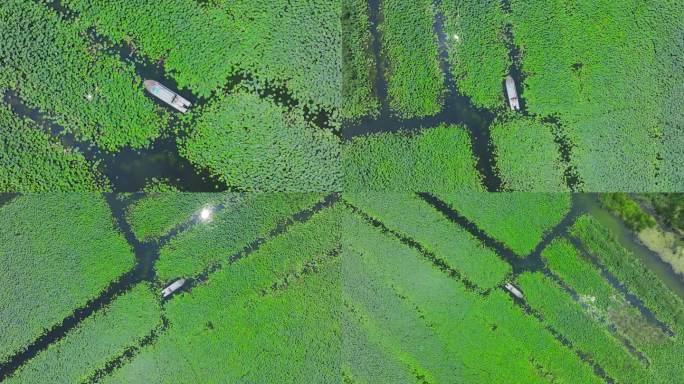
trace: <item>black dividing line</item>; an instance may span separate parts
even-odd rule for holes
[[[249,245],[239,253],[234,255],[229,258],[229,263],[232,263],[254,251],[262,244],[274,237],[286,231],[293,223],[306,221],[317,212],[325,208],[332,206],[337,200],[338,196],[333,193],[310,208],[299,212],[292,216],[291,218],[280,224],[265,237],[256,240]],[[110,374],[121,367],[133,358],[143,347],[154,344],[161,333],[168,329],[169,323],[167,319],[162,315],[162,326],[154,330],[137,344],[129,347],[123,353],[106,363],[106,365],[92,374],[85,382],[92,383],[99,381],[101,378]],[[169,239],[190,228],[197,222],[195,217],[180,225],[165,236],[163,240],[149,243],[141,243],[134,239],[137,244],[155,244],[155,253],[158,257],[158,247]],[[196,278],[191,280],[183,286],[182,291],[189,290],[197,284],[206,280],[211,273],[221,266],[217,265],[208,268],[200,275]],[[118,202],[114,201],[115,208],[119,214],[125,211],[125,207]],[[226,204],[220,204],[215,211],[226,208]],[[153,269],[148,274],[148,279],[153,280]],[[314,269],[315,267],[307,264],[305,268]],[[162,299],[162,303],[174,297],[175,295],[166,299]],[[124,228],[129,228],[124,220]],[[150,264],[153,268],[154,261]],[[130,236],[134,235],[129,231]]]
[[[151,179],[168,179],[171,184],[183,191],[241,191],[238,187],[228,185],[205,168],[192,163],[179,154],[176,137],[161,137],[154,141],[149,148],[135,149],[125,147],[114,153],[103,152],[88,142],[77,140],[75,136],[45,117],[36,110],[31,110],[23,115],[39,122],[43,120],[48,123],[50,133],[61,141],[64,146],[78,149],[91,162],[99,161],[100,172],[107,177],[115,190],[121,192],[141,190]],[[152,63],[147,57],[138,55],[130,46],[124,43],[116,43],[97,33],[93,26],[84,33],[96,46],[108,54],[118,56],[121,61],[133,65],[140,79],[158,79],[192,102],[198,109],[211,100],[197,97],[189,91],[181,89],[172,77],[167,76],[162,62]],[[262,82],[257,93],[262,98],[267,98],[291,112],[301,104],[287,88],[284,84],[277,84],[273,82]],[[321,108],[311,107],[312,103],[305,103],[302,107],[304,119],[312,125],[328,130],[341,137],[331,121],[334,112]],[[254,82],[253,77],[245,71],[239,70],[228,78],[226,86],[212,93],[231,91],[244,82]],[[60,1],[44,2],[35,0],[40,4],[53,9],[61,15],[68,11],[76,17],[77,13],[63,6]],[[169,121],[171,125],[170,129],[180,121],[174,113]],[[183,137],[191,128],[177,130],[178,137]],[[155,98],[151,99],[163,108],[169,107]]]
[[[551,124],[553,128],[552,132],[562,161],[565,165],[563,177],[565,183],[571,191],[576,192],[582,190],[583,182],[575,166],[573,166],[571,156],[574,145],[566,134],[559,119],[554,116],[549,116],[541,118],[541,122]],[[505,24],[503,32],[511,63],[510,74],[516,82],[519,100],[521,108],[520,112],[523,116],[530,117],[537,117],[537,115],[531,114],[527,111],[527,107],[524,96],[526,75],[522,68],[522,55],[520,51],[520,47],[515,44],[513,36],[513,26],[510,20]],[[509,0],[501,0],[501,8],[503,12],[510,16],[512,12]],[[504,84],[503,89],[506,92]]]
[[[416,194],[442,214],[449,220],[467,231],[487,247],[493,250],[507,262],[511,265],[514,274],[516,275],[525,271],[531,271],[540,268],[534,261],[517,255],[501,242],[491,237],[474,223],[469,220],[447,204],[435,196],[430,193],[422,192]]]
[[[138,75],[143,79],[153,79],[162,81],[173,89],[179,94],[190,101],[196,106],[205,105],[211,98],[204,98],[196,96],[189,90],[181,89],[175,79],[167,75],[162,61],[152,63],[147,57],[137,55],[130,45],[123,43],[115,43],[108,38],[97,33],[95,28],[91,26],[86,32],[93,42],[107,47],[106,52],[110,54],[118,55],[121,61],[133,64]],[[263,98],[268,98],[278,105],[285,107],[291,111],[295,108],[301,106],[299,102],[284,84],[277,84],[273,82],[264,82],[257,92]],[[330,122],[333,112],[321,107],[313,108],[306,104],[302,108],[305,120],[317,127],[332,130],[333,128]],[[70,22],[79,17],[79,13],[74,10],[63,5],[62,0],[34,0],[39,4],[43,5],[55,11],[65,22]],[[225,89],[232,89],[238,84],[244,81],[253,82],[253,77],[246,72],[238,70],[235,74],[230,76]],[[168,109],[167,105],[155,99],[158,105]]]
[[[504,292],[512,297],[514,304],[515,304],[522,308],[525,314],[531,316],[541,323],[548,332],[558,341],[564,346],[570,350],[574,351],[581,361],[591,366],[595,375],[602,379],[609,384],[614,384],[615,380],[609,376],[601,366],[591,358],[591,354],[585,352],[575,347],[571,340],[546,323],[544,317],[536,310],[529,305],[524,299],[520,299],[514,296],[504,288],[501,288]]]
[[[375,219],[357,207],[345,200],[344,205],[354,213],[373,226],[379,229],[384,233],[389,234],[396,238],[403,244],[418,251],[422,256],[431,262],[441,271],[460,282],[469,290],[482,295],[487,295],[490,290],[484,290],[462,275],[460,272],[448,265],[448,263],[423,247],[420,243],[413,239],[389,228],[380,221]]]
[[[158,326],[150,331],[147,335],[138,341],[137,343],[126,348],[122,353],[106,362],[104,366],[96,370],[87,378],[80,383],[94,383],[98,382],[104,377],[109,375],[124,365],[139,353],[141,349],[156,342],[159,336],[169,328],[169,320],[162,314],[161,317],[162,323]]]
[[[258,250],[262,245],[273,238],[282,234],[288,230],[293,224],[307,222],[314,214],[335,204],[339,199],[339,194],[334,193],[327,196],[321,201],[311,207],[301,211],[284,221],[280,223],[267,234],[253,241],[236,253],[228,257],[225,262],[219,261],[210,265],[199,274],[192,278],[188,278],[186,283],[179,291],[187,291],[208,280],[209,276],[219,270],[226,264],[230,265]],[[167,300],[171,299],[176,295],[172,295]]]
[[[75,135],[53,121],[50,116],[39,109],[28,106],[16,91],[7,89],[2,96],[4,102],[14,114],[21,118],[29,119],[36,127],[41,129],[46,135],[50,135],[50,141],[61,145],[65,148],[69,148],[83,155],[87,162],[94,165],[98,159],[98,151],[89,143],[79,140]],[[98,174],[94,175],[94,179],[95,186],[105,191],[113,181],[106,179],[106,170],[100,169],[104,165],[99,163],[98,170]]]
[[[536,245],[534,250],[528,256],[536,257],[534,255],[539,255],[549,244],[552,241],[557,237],[567,234],[569,228],[573,226],[575,222],[584,212],[576,202],[575,195],[571,195],[571,206],[569,212],[563,217],[559,223],[554,226],[551,230],[545,232],[542,237],[542,240]]]
[[[516,83],[516,88],[520,105],[520,110],[518,113],[524,116],[531,116],[527,111],[525,100],[523,96],[524,90],[524,86],[525,74],[522,69],[520,48],[514,43],[513,32],[513,25],[509,22],[504,25],[503,30],[504,41],[506,45],[511,63],[509,69],[509,73]],[[503,82],[502,83],[502,89],[505,95],[507,91]],[[510,15],[510,9],[508,13]]]
[[[118,196],[112,193],[107,193],[105,198],[109,206],[117,226],[125,238],[127,242],[133,249],[136,259],[135,278],[136,282],[143,281],[147,281],[154,284],[155,276],[154,265],[159,256],[159,246],[153,242],[141,242],[135,236],[130,225],[126,219],[126,215],[128,208],[128,201],[118,198]]]
[[[129,245],[133,247],[135,252],[137,246],[141,245],[142,243],[138,241],[133,232],[130,225],[126,220],[126,213],[129,202],[118,197],[117,194],[111,193],[106,193],[104,196],[106,200],[116,224],[121,232],[124,236]],[[142,258],[136,252],[136,258]]]
[[[105,365],[94,372],[86,379],[82,381],[82,384],[91,384],[96,383],[106,376],[110,375],[130,361],[145,347],[154,344],[157,340],[169,327],[169,322],[167,318],[161,314],[162,323],[135,344],[128,347],[121,353],[117,356],[109,360]],[[322,257],[316,258],[305,264],[303,268],[296,274],[296,278],[300,279],[307,275],[318,272],[318,264],[339,256],[340,252],[339,247],[328,252]],[[261,296],[265,296],[281,290],[286,289],[290,281],[284,282],[279,281],[274,283],[269,289],[262,289]]]
[[[130,290],[134,285],[143,281],[154,282],[154,263],[158,255],[158,248],[154,242],[148,243],[138,242],[125,219],[125,214],[129,201],[117,198],[116,194],[105,194],[105,197],[117,225],[127,241],[133,248],[136,258],[136,266],[113,282],[96,298],[90,300],[82,307],[75,309],[72,314],[43,334],[23,350],[7,359],[6,363],[0,365],[0,382],[12,375],[18,369],[51,344],[60,340],[87,318],[97,311],[107,306],[118,296]],[[322,209],[333,205],[339,198],[339,194],[330,194],[323,200],[312,207],[294,215],[284,223],[280,223],[267,237],[256,240],[241,252],[230,257],[228,263],[232,263],[253,251],[270,238],[284,232],[292,224],[305,221],[318,211]],[[211,273],[219,268],[220,264],[209,268],[186,286],[190,287],[205,280]]]
[[[598,269],[603,277],[613,288],[622,293],[629,304],[638,309],[647,321],[661,330],[665,334],[671,337],[675,337],[674,333],[667,324],[659,320],[653,312],[635,295],[628,290],[625,285],[620,282],[618,278],[611,273],[600,261],[599,259],[589,252],[579,240],[571,236],[567,236],[567,240],[574,246],[581,255]]]
[[[561,161],[565,164],[565,168],[563,172],[563,178],[565,183],[571,191],[576,192],[581,190],[583,182],[575,166],[572,165],[571,153],[574,145],[566,134],[559,119],[555,116],[548,116],[540,119],[541,122],[549,124],[553,126],[552,133],[554,137],[554,141],[558,148]],[[526,74],[522,69],[522,54],[519,46],[515,44],[513,36],[513,26],[510,20],[504,26],[503,33],[508,52],[511,63],[509,73],[516,83],[519,101],[521,106],[519,113],[526,117],[531,117],[538,118],[538,116],[528,112],[524,96]],[[510,16],[512,12],[509,0],[501,0],[501,7],[504,13]],[[502,87],[504,94],[508,93],[503,83]]]
[[[118,296],[130,290],[135,282],[134,276],[136,272],[132,270],[121,276],[115,281],[110,283],[106,289],[96,298],[90,300],[83,306],[77,309],[70,315],[65,318],[61,322],[45,332],[23,350],[9,358],[6,363],[0,365],[0,382],[8,378],[22,366],[41,352],[45,350],[50,344],[60,340],[68,333],[82,322],[86,318],[90,316],[95,312],[107,306]]]
[[[109,284],[107,288],[96,298],[90,300],[82,307],[78,308],[59,324],[53,327],[28,346],[24,350],[9,358],[5,364],[0,365],[0,382],[11,375],[18,369],[39,353],[47,348],[49,344],[59,341],[84,320],[100,309],[104,308],[120,295],[131,290],[133,286],[141,282],[146,281],[154,285],[155,275],[154,266],[159,254],[159,245],[155,242],[141,242],[136,239],[129,224],[125,219],[125,215],[128,206],[131,202],[131,198],[123,199],[112,193],[104,194],[116,225],[128,243],[133,249],[136,259],[135,267]],[[177,230],[177,234],[189,228],[189,225]]]
[[[605,325],[606,327],[614,338],[621,342],[631,355],[637,359],[648,368],[650,366],[650,362],[647,357],[632,344],[630,340],[618,333],[618,329],[614,325],[605,323],[607,324],[598,324],[601,325]],[[587,309],[588,305],[580,301],[580,296],[577,291],[573,288],[559,276],[549,269],[545,267],[540,271],[545,275],[551,279],[569,295],[571,296],[573,300],[579,304],[582,308]]]

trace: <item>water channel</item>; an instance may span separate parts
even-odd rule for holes
[[[588,212],[613,233],[621,245],[639,258],[647,268],[653,272],[668,288],[684,299],[684,280],[680,275],[676,274],[670,265],[662,260],[657,254],[646,247],[638,239],[636,233],[630,230],[622,221],[600,205],[597,199],[598,194],[576,194],[575,197],[576,204],[584,211]]]
[[[142,190],[145,185],[154,180],[166,181],[177,189],[190,192],[239,191],[240,188],[229,186],[205,168],[192,163],[179,154],[177,142],[187,133],[187,129],[173,129],[179,122],[173,115],[169,121],[169,126],[160,129],[164,132],[180,132],[172,135],[164,133],[147,148],[137,149],[125,147],[116,152],[99,151],[92,143],[83,141],[54,122],[45,114],[23,102],[20,93],[10,90],[3,95],[5,103],[18,115],[33,120],[65,147],[74,149],[80,152],[91,162],[99,162],[98,169],[102,175],[107,177],[114,191],[119,192],[133,192]],[[214,92],[211,97],[201,98],[194,95],[190,90],[179,87],[173,76],[168,76],[162,61],[152,62],[127,44],[114,42],[99,34],[92,26],[84,32],[92,48],[119,58],[120,60],[133,66],[137,75],[143,80],[148,79],[158,80],[191,102],[194,108],[201,108],[211,100],[218,92],[229,93],[242,83],[256,83],[249,73],[240,70],[228,77],[224,86]],[[301,107],[305,120],[321,129],[330,130],[339,135],[332,121],[332,112],[324,109],[302,105],[285,86],[274,82],[264,82],[257,87],[259,96],[291,111]],[[52,9],[67,23],[78,17],[78,13],[68,8],[58,0],[40,3]],[[151,97],[156,104],[165,109],[170,108],[161,101]]]

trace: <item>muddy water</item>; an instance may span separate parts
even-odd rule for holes
[[[657,254],[647,248],[639,242],[634,232],[625,226],[623,222],[608,211],[600,206],[597,200],[597,194],[577,194],[576,199],[577,203],[587,212],[593,216],[614,234],[622,246],[639,257],[646,267],[658,276],[665,284],[670,289],[684,299],[684,280],[674,272],[670,265],[662,261]]]

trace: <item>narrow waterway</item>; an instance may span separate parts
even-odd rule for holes
[[[475,293],[482,295],[488,294],[488,290],[483,290],[457,270],[452,267],[444,260],[440,258],[432,252],[428,250],[417,241],[403,234],[391,229],[379,220],[376,219],[366,212],[347,201],[344,201],[345,206],[352,212],[360,217],[370,225],[377,228],[385,234],[395,238],[404,245],[416,251],[423,257],[428,260],[438,269],[450,277],[455,279],[462,283],[466,289]]]
[[[374,86],[376,94],[382,105],[378,118],[367,117],[343,126],[342,137],[347,140],[360,136],[383,132],[414,132],[444,124],[455,124],[463,126],[470,132],[471,146],[476,159],[476,168],[482,176],[484,185],[488,191],[499,191],[502,187],[502,182],[496,166],[495,149],[491,140],[490,126],[496,120],[505,121],[512,117],[501,110],[493,110],[475,107],[469,97],[459,94],[455,80],[449,68],[448,43],[444,29],[445,16],[441,9],[441,0],[434,0],[435,21],[432,28],[438,43],[440,66],[444,75],[446,92],[443,109],[437,114],[432,116],[404,119],[399,118],[392,114],[388,107],[386,74],[387,58],[382,54],[380,33],[378,27],[382,21],[382,15],[380,11],[380,0],[368,0],[371,42],[369,54],[373,56],[376,67]],[[522,53],[520,47],[515,44],[513,36],[513,25],[509,22],[502,27],[502,43],[506,45],[511,63],[509,73],[516,82],[521,109],[517,114],[528,117],[540,119],[545,123],[552,125],[554,138],[561,160],[564,164],[563,179],[570,190],[574,192],[582,190],[583,182],[576,168],[571,161],[574,145],[565,133],[561,122],[555,117],[543,117],[529,114],[524,96],[524,83],[526,76],[522,68]],[[505,14],[510,15],[512,11],[508,0],[502,0],[500,6]],[[506,96],[505,84],[502,78],[501,91]]]
[[[72,133],[68,132],[37,109],[27,106],[21,99],[20,94],[14,91],[8,91],[4,96],[4,101],[20,116],[33,120],[49,134],[58,139],[65,148],[72,148],[80,152],[91,162],[98,162],[98,169],[101,174],[107,177],[113,190],[117,192],[130,192],[139,191],[153,180],[167,181],[172,186],[182,191],[195,192],[207,192],[232,190],[236,191],[240,189],[229,186],[205,168],[192,163],[178,153],[178,142],[193,129],[193,122],[180,123],[174,111],[161,136],[146,148],[136,149],[125,147],[115,152],[100,151],[93,143],[82,140]],[[239,71],[228,77],[224,86],[216,90],[209,98],[200,98],[187,89],[181,88],[173,77],[167,75],[162,61],[153,62],[138,53],[131,45],[114,42],[99,34],[92,26],[86,30],[85,36],[90,42],[92,48],[118,58],[122,61],[133,66],[137,75],[143,80],[148,79],[158,80],[193,103],[193,108],[199,110],[215,96],[217,92],[226,93],[233,92],[239,85],[257,83],[248,72]],[[301,104],[284,84],[259,81],[258,93],[261,98],[268,99],[292,112],[300,108],[306,121],[319,128],[329,130],[339,136],[332,119],[333,111]],[[56,12],[66,22],[70,22],[79,17],[78,13],[63,5],[60,0],[38,2]],[[161,108],[168,109],[168,106],[156,98],[150,97]],[[176,129],[180,124],[182,129]]]
[[[188,279],[188,282],[178,291],[186,291],[206,281],[210,275],[223,268],[225,264],[232,264],[256,251],[265,243],[273,238],[285,233],[293,224],[307,222],[313,215],[322,210],[331,207],[339,201],[340,197],[339,193],[333,193],[328,195],[320,201],[308,208],[301,210],[285,220],[280,222],[271,230],[267,234],[256,239],[251,242],[235,254],[228,256],[226,260],[211,264],[196,276]]]
[[[476,167],[481,175],[485,186],[488,191],[497,191],[501,189],[502,183],[495,166],[494,151],[491,141],[489,127],[496,116],[493,111],[477,108],[473,105],[469,97],[459,94],[456,88],[456,82],[449,68],[448,59],[447,39],[444,30],[444,16],[439,7],[440,1],[435,2],[435,17],[433,25],[433,32],[438,44],[438,59],[445,81],[445,92],[442,110],[437,114],[432,116],[405,119],[395,116],[388,107],[386,74],[387,60],[382,53],[380,33],[378,27],[382,21],[382,14],[380,10],[380,0],[368,0],[369,17],[371,24],[370,32],[371,36],[371,44],[370,48],[376,64],[375,85],[375,92],[382,105],[379,117],[375,118],[364,118],[357,122],[345,125],[342,132],[342,137],[347,140],[360,136],[383,132],[411,132],[444,124],[464,126],[470,132],[471,146],[476,159]]]
[[[161,180],[168,180],[171,185],[183,191],[196,192],[222,191],[232,189],[223,182],[210,174],[208,170],[199,168],[186,159],[179,155],[175,137],[158,138],[149,148],[137,149],[125,147],[116,152],[102,152],[90,142],[83,141],[54,122],[36,108],[31,108],[24,103],[15,91],[7,91],[4,96],[4,101],[17,116],[30,118],[47,133],[59,140],[63,147],[73,149],[83,154],[86,159],[92,163],[98,162],[98,172],[107,177],[113,189],[118,192],[134,192],[142,190],[144,186],[154,179]]]
[[[635,233],[628,228],[623,222],[599,204],[597,194],[577,194],[577,202],[583,210],[589,213],[614,234],[621,245],[628,250],[637,256],[644,264],[651,271],[671,290],[684,299],[684,280],[677,274],[674,271],[670,265],[660,259],[658,255],[640,243]]]
[[[6,363],[0,365],[0,381],[10,376],[31,359],[46,349],[49,345],[62,339],[80,324],[84,320],[96,312],[104,309],[117,298],[129,291],[136,285],[146,281],[156,288],[161,288],[161,284],[157,281],[154,266],[159,256],[159,249],[162,243],[153,240],[144,242],[137,240],[126,218],[126,213],[130,204],[139,198],[140,194],[133,195],[133,198],[122,198],[121,194],[107,193],[103,195],[109,207],[116,226],[131,248],[135,257],[135,266],[130,270],[109,283],[98,296],[90,299],[59,323],[52,326],[23,350],[9,358]],[[199,222],[194,214],[184,223],[173,230],[174,236],[189,229]],[[2,194],[0,197],[11,196],[11,194]],[[156,332],[153,332],[150,338],[155,338]],[[166,325],[162,324],[164,330]]]

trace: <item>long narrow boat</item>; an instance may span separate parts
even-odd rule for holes
[[[505,82],[510,108],[515,111],[520,110],[520,105],[517,93],[515,82],[511,75],[507,75]]]
[[[520,299],[523,299],[524,296],[520,290],[512,284],[510,283],[506,283],[505,286],[506,289],[516,297]]]
[[[162,290],[162,297],[165,298],[169,296],[174,292],[179,289],[185,284],[186,280],[183,278],[177,280],[167,287]]]
[[[145,80],[144,85],[145,89],[153,95],[163,101],[177,110],[183,113],[187,112],[187,109],[192,105],[189,101],[158,82],[153,80]]]

